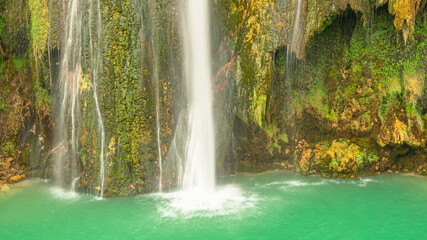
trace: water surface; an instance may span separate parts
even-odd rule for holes
[[[82,193],[75,194],[62,190],[40,180],[33,180],[13,187],[8,191],[0,193],[0,239],[424,239],[427,235],[427,178],[402,175],[385,175],[353,180],[339,180],[300,176],[285,172],[273,172],[254,175],[233,176],[219,179],[218,196],[213,197],[213,205],[205,209],[194,207],[194,202],[181,202],[180,193],[155,194],[98,200],[93,196]]]

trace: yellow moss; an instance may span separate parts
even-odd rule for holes
[[[417,76],[404,75],[404,80],[406,88],[407,96],[410,101],[414,103],[421,97],[424,91],[424,80],[421,78]]]
[[[365,153],[359,146],[344,140],[334,140],[330,146],[325,145],[321,144],[316,145],[315,154],[316,152],[317,161],[319,164],[323,164],[327,163],[328,165],[322,167],[326,174],[343,174],[349,177],[354,177],[357,173],[364,163],[364,159],[368,159],[371,161],[376,159],[373,154],[370,159]]]
[[[131,139],[131,154],[132,162],[135,164],[139,163],[138,162],[137,155],[138,157],[138,146],[142,139],[140,135],[140,131],[139,126],[140,126],[139,122],[139,118],[137,118],[132,122],[132,126]]]
[[[85,91],[89,91],[92,87],[92,83],[91,83],[89,75],[87,75],[89,74],[85,75],[81,78],[80,85],[80,93],[84,92]]]
[[[85,146],[87,142],[88,133],[86,123],[85,121],[82,121],[82,133],[80,139],[80,143],[81,141],[82,146]]]
[[[410,126],[399,119],[395,116],[391,117],[390,121],[394,121],[389,125],[383,126],[380,133],[378,140],[378,144],[383,147],[387,145],[393,144],[393,145],[397,144],[401,145],[402,144],[407,144],[411,146],[419,146],[425,143],[423,140],[418,139],[417,135],[412,130]]]
[[[96,146],[97,142],[97,133],[95,129],[96,128],[92,128],[92,146]],[[90,156],[91,162],[92,164],[94,161],[94,159],[96,159],[97,154],[96,150],[98,149],[94,148],[92,150],[92,156]]]
[[[422,0],[389,0],[389,10],[391,14],[395,15],[394,23],[397,30],[402,30],[404,35],[405,41],[406,42],[407,37],[412,35],[415,24],[416,15],[419,9],[420,4]]]
[[[296,147],[296,149],[294,153],[295,154],[295,158],[297,161],[295,165],[295,167],[296,171],[301,173],[304,174],[309,174],[314,172],[314,170],[312,170],[312,158],[315,154],[315,150],[312,150],[308,144],[305,140],[301,140]]]
[[[115,155],[116,148],[115,141],[115,137],[113,136],[110,140],[108,147],[107,156],[108,157],[113,155],[114,153]]]
[[[394,124],[393,137],[395,142],[398,143],[402,143],[409,140],[408,133],[408,126],[402,122],[397,119],[396,120]]]
[[[382,91],[383,96],[384,95],[387,93],[388,93],[391,95],[395,93],[399,93],[402,91],[402,87],[398,78],[392,77],[393,78],[388,78],[384,79],[384,83],[380,91]]]
[[[25,174],[20,174],[22,175],[16,175],[12,177],[11,177],[9,181],[12,182],[16,182],[21,180],[25,178]]]
[[[304,173],[309,173],[311,165],[311,163],[310,159],[311,159],[313,155],[313,151],[310,149],[306,149],[302,151],[301,158],[299,164],[299,166]]]

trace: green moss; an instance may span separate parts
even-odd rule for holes
[[[338,14],[329,21],[321,33],[315,34],[308,43],[306,51],[307,55],[304,64],[299,63],[296,67],[295,73],[290,77],[292,97],[287,111],[283,110],[283,120],[288,122],[296,117],[301,120],[301,114],[305,112],[322,122],[321,126],[330,129],[335,129],[339,132],[344,132],[350,130],[349,134],[360,133],[366,134],[373,130],[375,126],[380,127],[388,121],[389,116],[393,116],[400,112],[405,112],[402,121],[410,121],[410,125],[416,124],[424,130],[424,124],[421,118],[422,107],[421,100],[424,93],[426,54],[426,27],[425,21],[417,20],[413,37],[408,40],[406,45],[400,36],[396,34],[393,17],[383,8],[375,11],[375,24],[367,26],[362,16],[348,11]],[[286,64],[276,59],[277,75],[281,76],[281,66]],[[274,90],[278,97],[283,90]],[[279,50],[274,57],[280,60]],[[282,76],[281,81],[290,81]],[[379,115],[381,122],[375,121]]]
[[[89,5],[86,1],[83,6],[84,10],[83,24],[90,24],[91,32],[87,29],[83,29],[82,55],[82,67],[84,75],[80,87],[81,94],[80,103],[82,110],[81,114],[83,121],[80,134],[81,148],[81,160],[85,169],[85,175],[82,181],[90,188],[99,190],[99,182],[98,178],[100,166],[99,160],[101,151],[105,151],[104,158],[107,175],[104,196],[131,195],[150,191],[155,180],[154,167],[155,156],[152,145],[153,141],[153,128],[151,97],[149,92],[150,86],[150,78],[141,79],[142,69],[140,29],[140,18],[135,10],[140,7],[139,2],[129,0],[120,2],[110,1],[100,1],[102,22],[103,26],[98,26],[96,11],[92,12],[93,19],[89,19],[88,11]],[[101,149],[101,136],[99,132],[99,125],[94,98],[93,77],[96,77],[97,85],[97,95],[103,120],[105,132],[105,142],[104,149]],[[91,56],[96,56],[98,49],[101,54],[101,60],[98,71],[98,75],[94,75],[92,68],[98,59],[92,59]],[[103,40],[98,40],[97,29],[102,27]],[[95,45],[90,46],[90,37]],[[145,14],[149,13],[144,4]]]
[[[263,119],[265,115],[265,109],[267,98],[267,96],[263,94],[260,96],[257,95],[257,91],[254,89],[252,105],[254,119],[256,123],[260,126],[262,126],[263,122]]]
[[[344,23],[346,25],[342,26],[335,20],[340,18],[340,15],[330,16],[330,21],[321,34],[316,34],[308,44],[307,49],[307,57],[304,64],[297,64],[296,69],[292,77],[293,85],[292,111],[295,115],[299,115],[305,109],[309,111],[330,123],[337,123],[339,120],[339,113],[343,104],[343,98],[347,98],[341,92],[337,92],[337,88],[330,85],[342,78],[342,70],[346,68],[346,64],[345,60],[349,53],[349,45],[351,34],[348,34],[355,24],[350,16],[350,20]],[[355,87],[357,86],[349,82],[348,86]],[[292,115],[286,117],[292,119]]]
[[[227,41],[230,42],[238,57],[238,68],[239,79],[237,83],[238,100],[239,110],[238,114],[243,120],[256,123],[260,126],[264,125],[266,112],[266,106],[269,96],[271,80],[270,71],[272,65],[271,56],[267,49],[271,48],[272,40],[270,32],[272,24],[272,17],[269,13],[273,3],[266,1],[242,1],[238,2],[232,1],[222,1],[220,4],[226,13],[227,29],[229,34]]]
[[[391,93],[387,93],[385,94],[387,95],[383,96],[382,101],[379,107],[379,115],[383,123],[385,123],[387,119],[388,118],[386,118],[389,111],[393,106],[397,106],[401,105],[404,99],[402,92],[393,92]]]
[[[47,44],[49,29],[49,11],[48,4],[46,0],[29,0],[29,7],[31,15],[31,43],[32,49],[35,59],[37,62],[41,60],[45,54]]]

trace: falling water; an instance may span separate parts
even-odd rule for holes
[[[71,128],[71,153],[65,152],[61,152],[55,156],[55,169],[54,174],[55,180],[60,186],[64,185],[64,180],[70,178],[75,178],[77,174],[77,157],[78,147],[76,121],[78,104],[79,88],[81,77],[81,69],[80,65],[81,59],[81,42],[80,38],[81,32],[81,18],[79,10],[79,0],[70,0],[67,7],[63,0],[63,8],[66,13],[64,28],[65,26],[64,36],[63,57],[61,63],[60,82],[60,93],[62,97],[60,108],[60,114],[57,120],[56,141],[58,144],[64,141],[68,143],[68,129]],[[69,126],[69,116],[71,116],[71,126]],[[64,169],[64,163],[68,163],[68,167]]]
[[[52,153],[57,153],[57,149],[59,151],[67,151],[60,148],[64,148],[65,144],[66,145],[65,141],[64,141],[60,143],[46,154],[43,160],[43,167],[45,174],[44,172],[44,177],[46,181],[48,177],[47,175],[48,171],[47,170],[47,161],[49,157]]]
[[[158,153],[158,157],[159,163],[158,161],[159,169],[159,192],[162,192],[163,173],[162,162],[161,140],[160,137],[160,96],[158,83],[160,83],[157,80],[156,102],[156,121],[157,139]]]
[[[185,48],[186,71],[189,88],[188,95],[188,102],[190,107],[188,120],[189,122],[189,136],[185,170],[183,178],[183,186],[184,190],[199,189],[197,190],[212,193],[215,189],[215,163],[214,128],[212,108],[211,79],[211,64],[209,32],[209,21],[208,0],[188,0],[186,8],[185,27],[185,32],[184,36]]]
[[[101,18],[100,5],[99,0],[91,0],[89,7],[89,22],[90,52],[92,75],[93,93],[95,104],[98,122],[98,129],[101,135],[101,144],[99,160],[100,162],[100,171],[99,176],[100,190],[99,197],[103,198],[105,179],[105,169],[104,156],[105,136],[104,125],[99,105],[98,97],[97,92],[97,86],[98,70],[101,69],[101,46],[102,30],[101,26],[102,26]],[[96,45],[92,39],[92,16],[94,9],[94,2],[96,2],[97,20],[96,27],[97,31],[96,41],[97,39]],[[96,46],[96,53],[94,57],[93,50]]]
[[[303,19],[302,12],[303,5],[302,0],[298,0],[295,4],[294,18],[294,22],[291,36],[290,41],[288,41],[286,61],[287,65],[286,66],[286,74],[288,79],[289,79],[292,73],[296,60],[296,55],[297,53],[298,55],[301,50],[302,42],[304,41],[303,37],[304,32],[303,31],[304,29],[302,25]]]
[[[293,29],[292,36],[290,44],[290,47],[294,49],[298,48],[301,44],[303,40],[302,37],[302,31],[304,30],[302,27],[302,0],[298,0],[296,3],[296,10]]]
[[[185,61],[187,82],[187,108],[182,111],[176,125],[175,134],[168,152],[169,159],[176,159],[176,176],[182,189],[176,192],[158,194],[166,204],[160,204],[158,211],[164,216],[173,216],[182,215],[186,217],[200,216],[200,217],[232,214],[241,209],[246,203],[252,206],[257,200],[254,196],[249,196],[237,186],[231,185],[216,187],[215,182],[215,142],[212,103],[210,43],[208,0],[183,0],[183,28]],[[157,84],[157,93],[159,94],[158,74],[156,68],[153,75]],[[173,164],[166,162],[165,169],[174,168]],[[157,54],[153,48],[155,61],[157,64]],[[160,123],[157,127],[159,140]],[[158,96],[158,102],[157,107],[161,104]],[[161,182],[158,189],[161,190]]]
[[[163,189],[163,176],[162,155],[161,144],[160,133],[161,129],[160,118],[160,84],[158,74],[158,65],[157,54],[154,43],[153,38],[152,39],[153,54],[154,60],[154,72],[153,76],[156,83],[156,134],[158,151],[158,155],[159,177],[159,183],[158,187],[160,193]]]
[[[79,177],[74,177],[71,184],[71,191],[73,191],[74,193],[76,186],[76,185],[79,179],[80,179],[80,175]]]

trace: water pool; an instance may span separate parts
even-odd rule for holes
[[[109,198],[99,200],[93,196],[82,193],[67,192],[41,180],[32,180],[13,186],[9,190],[0,192],[0,239],[424,239],[427,235],[427,178],[407,175],[384,175],[352,180],[325,179],[318,177],[296,175],[288,172],[270,172],[261,174],[233,176],[218,179],[218,192],[225,197],[212,200],[213,206],[206,208],[192,208],[194,202],[179,202],[179,193],[150,194],[133,197]]]

